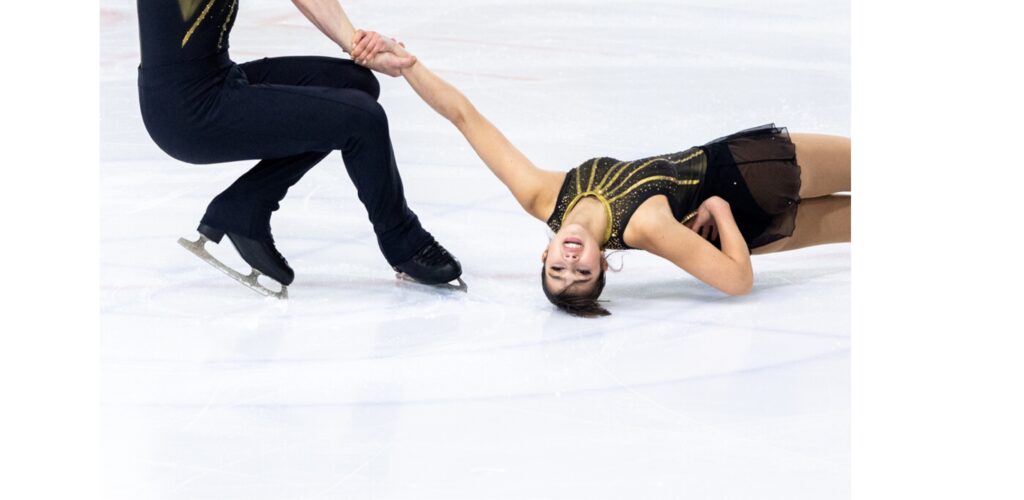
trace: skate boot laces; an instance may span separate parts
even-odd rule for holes
[[[420,263],[429,267],[434,267],[448,263],[454,260],[447,250],[435,241],[428,245],[416,255],[415,259],[421,262]]]
[[[277,248],[272,236],[267,242],[270,251],[276,259],[278,259],[286,265],[288,265],[288,261],[280,252]]]

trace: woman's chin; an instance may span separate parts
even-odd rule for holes
[[[564,239],[571,236],[586,240],[589,236],[586,230],[582,225],[573,223],[563,226],[556,236],[556,239]]]

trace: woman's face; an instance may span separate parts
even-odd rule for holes
[[[545,269],[544,278],[549,289],[556,294],[562,292],[566,287],[573,286],[571,292],[586,293],[595,283],[599,272],[607,269],[607,262],[603,260],[599,241],[577,223],[562,226],[542,254],[542,259]]]

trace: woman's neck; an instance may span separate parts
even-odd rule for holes
[[[603,240],[610,221],[602,203],[595,198],[588,196],[579,200],[579,201],[566,216],[563,221],[563,225],[572,224],[579,224],[590,234],[599,241]]]

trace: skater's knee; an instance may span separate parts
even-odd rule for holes
[[[376,135],[382,133],[388,134],[388,119],[384,108],[378,103],[368,97],[360,104],[360,124],[362,129],[371,135]]]
[[[333,78],[338,82],[340,87],[358,90],[367,94],[374,100],[378,100],[380,93],[380,84],[373,72],[368,68],[352,63],[337,66],[334,72]]]
[[[380,92],[380,84],[376,77],[371,70],[360,66],[361,70],[353,83],[355,87],[371,96],[375,101],[379,98]]]
[[[361,143],[387,143],[389,135],[389,127],[387,117],[382,107],[368,95],[360,92],[363,97],[359,102],[352,102],[353,107],[349,108],[347,113],[340,114],[333,126],[336,142],[342,145],[341,149],[347,149]]]

